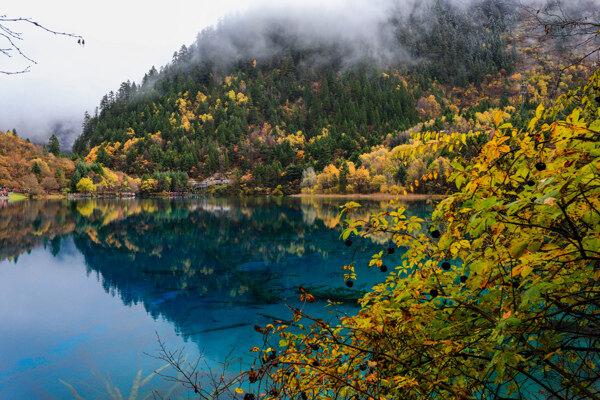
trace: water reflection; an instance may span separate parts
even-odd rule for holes
[[[64,301],[53,301],[60,291],[101,284],[101,291],[119,300],[131,313],[114,310],[115,304],[96,297],[83,302],[85,311],[77,313],[64,312],[73,320],[60,321],[67,327],[78,327],[81,334],[92,335],[82,346],[92,346],[103,354],[115,351],[104,348],[107,337],[134,347],[126,337],[117,333],[128,318],[143,320],[137,309],[151,316],[154,323],[139,322],[139,331],[148,330],[143,341],[153,340],[153,324],[159,324],[164,332],[164,321],[172,327],[174,336],[169,339],[174,346],[182,344],[177,340],[192,341],[199,350],[217,358],[227,353],[233,345],[245,352],[257,338],[251,333],[253,324],[265,324],[274,318],[289,319],[289,313],[283,302],[297,303],[299,285],[315,289],[323,298],[354,299],[384,277],[378,270],[367,270],[368,257],[383,246],[383,241],[361,241],[357,262],[361,278],[351,291],[343,285],[341,267],[351,261],[353,250],[344,246],[339,237],[340,229],[337,225],[340,199],[297,199],[204,199],[180,201],[146,200],[28,201],[10,204],[0,210],[0,260],[13,260],[17,268],[6,274],[7,262],[0,262],[0,291],[12,287],[3,303],[0,317],[15,321],[15,314],[21,314],[42,325],[51,324],[40,314],[39,305],[27,302],[27,296],[44,295],[57,308],[67,307]],[[30,335],[25,335],[43,358],[55,346]],[[366,202],[360,213],[365,216],[386,206],[387,202]],[[425,216],[429,207],[423,203],[413,203],[408,212]],[[0,364],[0,378],[16,374],[14,366]],[[17,360],[20,346],[27,347],[25,340],[13,341],[11,350]],[[34,287],[22,276],[35,270],[38,284]],[[99,370],[116,368],[110,357],[104,357]],[[87,296],[76,289],[70,301],[76,303]],[[70,383],[71,367],[63,366],[65,373],[58,377]],[[322,313],[323,302],[310,305],[314,313]],[[2,328],[0,338],[12,337],[10,329]],[[101,323],[88,317],[108,313]],[[59,272],[68,265],[71,271],[66,276]],[[139,357],[139,347],[128,350]],[[85,271],[86,277],[75,274],[76,270]],[[123,385],[132,385],[130,375]],[[32,327],[22,326],[23,331],[33,331]],[[397,251],[393,256],[397,261],[400,257]],[[351,302],[343,307],[355,307]]]

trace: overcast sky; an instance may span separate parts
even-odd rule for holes
[[[92,112],[104,94],[111,90],[117,90],[121,82],[128,80],[139,82],[152,65],[159,67],[170,61],[173,53],[183,44],[191,45],[200,29],[215,24],[224,15],[241,12],[252,6],[256,6],[257,1],[231,0],[171,0],[164,2],[141,0],[105,0],[101,1],[71,0],[6,0],[0,7],[0,14],[9,17],[29,17],[54,30],[79,34],[85,37],[85,47],[78,46],[76,39],[55,36],[22,24],[13,24],[10,28],[21,33],[24,40],[19,43],[25,53],[37,62],[28,73],[20,75],[0,75],[0,131],[16,128],[21,137],[29,137],[37,141],[44,141],[50,134],[50,124],[54,121],[66,120],[79,126],[85,110]],[[0,56],[0,70],[20,70],[29,64],[15,56],[11,59]]]
[[[318,36],[345,37],[351,43],[368,44],[369,49],[379,52],[373,32],[379,22],[386,18],[390,5],[400,3],[407,9],[424,0],[175,0],[163,2],[143,0],[109,0],[97,1],[75,0],[6,0],[0,9],[0,15],[30,18],[53,30],[77,34],[85,37],[85,46],[77,45],[77,39],[54,35],[24,23],[9,25],[12,30],[22,33],[23,40],[18,42],[23,52],[36,61],[29,72],[21,75],[0,75],[0,130],[16,128],[20,136],[42,144],[55,130],[53,123],[62,122],[73,131],[67,143],[61,143],[63,149],[70,146],[76,134],[80,133],[83,116],[86,110],[92,115],[102,96],[112,90],[118,90],[120,83],[129,80],[139,82],[145,73],[154,65],[157,69],[170,61],[174,52],[184,45],[192,44],[201,30],[229,16],[229,31],[237,29],[230,25],[247,24],[246,30],[240,29],[241,34],[260,26],[262,17],[264,23],[270,23],[268,17],[279,17],[293,24],[310,39]],[[0,55],[0,70],[17,71],[32,64],[17,55],[11,59]]]
[[[84,111],[92,113],[102,96],[112,90],[117,90],[121,82],[128,80],[139,82],[152,65],[158,68],[171,60],[172,56],[183,44],[191,45],[202,28],[217,24],[223,17],[248,14],[252,16],[271,13],[271,9],[298,14],[307,9],[313,20],[315,13],[321,13],[339,24],[337,14],[349,17],[348,32],[371,21],[361,24],[361,17],[369,10],[382,10],[381,5],[392,0],[373,0],[369,2],[358,0],[215,0],[173,0],[162,2],[143,0],[105,0],[101,1],[69,0],[15,0],[2,2],[0,14],[9,17],[28,17],[53,30],[78,34],[85,38],[85,46],[79,46],[76,39],[53,35],[23,23],[10,25],[11,29],[21,33],[23,40],[19,42],[22,51],[38,63],[31,65],[30,72],[19,75],[0,75],[0,131],[16,128],[20,137],[28,137],[37,142],[45,142],[53,132],[53,122],[63,122],[79,134]],[[0,55],[0,70],[17,71],[32,64],[17,56],[9,59]],[[61,143],[64,148],[72,143]]]

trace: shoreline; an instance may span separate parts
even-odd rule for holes
[[[357,193],[353,194],[316,194],[300,193],[287,196],[287,197],[298,198],[336,198],[359,199],[384,200],[391,200],[395,199],[402,200],[432,200],[443,199],[446,195],[432,194],[416,194],[398,195],[386,193],[381,193],[361,194]]]
[[[318,193],[314,194],[302,193],[288,195],[282,197],[295,198],[315,198],[348,199],[386,200],[436,200],[443,199],[447,195],[435,194],[410,194],[404,195],[400,194],[380,193],[375,193],[363,194],[359,193],[337,194],[328,194]],[[66,195],[62,194],[48,194],[32,196],[24,196],[17,199],[69,199],[73,200],[80,199],[121,199],[144,198],[170,198],[170,196],[157,194],[158,195],[144,196],[137,195],[123,196],[78,194],[70,193]],[[198,197],[198,194],[190,194],[183,196],[174,196],[171,198],[189,198]],[[11,197],[0,197],[0,199],[13,200]],[[264,196],[249,196],[252,197],[266,197]],[[269,198],[274,196],[265,196]]]

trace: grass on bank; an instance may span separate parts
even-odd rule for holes
[[[29,197],[25,195],[20,193],[10,193],[9,196],[9,201],[14,202],[25,200]]]

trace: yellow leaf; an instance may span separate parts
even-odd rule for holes
[[[512,268],[511,273],[511,277],[514,277],[520,274],[523,268],[523,263]]]
[[[544,106],[541,104],[537,107],[536,112],[536,118],[539,119],[542,117],[542,114],[544,110]]]
[[[243,394],[244,392],[244,390],[238,387],[239,388],[235,388],[234,391],[239,394]]]
[[[259,347],[256,346],[250,349],[251,352],[256,352],[260,351]]]
[[[531,265],[525,265],[522,270],[521,273],[521,277],[524,278],[529,275],[532,271],[533,269]]]
[[[498,110],[494,115],[494,117],[493,117],[495,125],[498,127],[502,121],[503,115],[503,114],[502,110]]]
[[[535,117],[531,119],[529,124],[528,126],[528,130],[532,130],[535,126],[539,120],[539,118]]]

